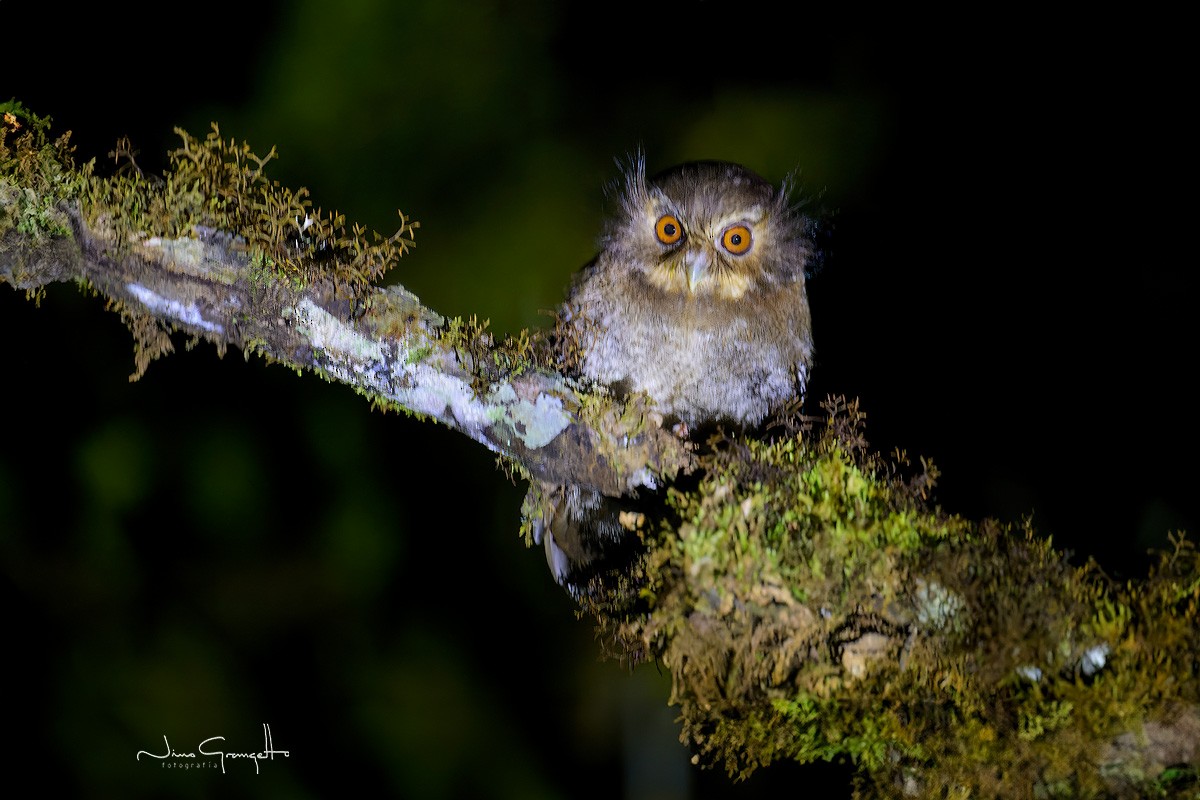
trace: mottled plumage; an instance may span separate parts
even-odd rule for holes
[[[756,428],[772,411],[803,395],[813,350],[804,274],[812,254],[807,220],[791,207],[786,185],[779,189],[744,167],[726,162],[690,162],[647,179],[640,158],[627,173],[618,211],[606,226],[598,255],[576,277],[560,315],[565,329],[565,341],[583,376],[622,393],[645,392],[668,424],[681,423],[692,432],[717,423],[744,429]],[[547,558],[556,579],[574,589],[574,576],[623,533],[617,521],[620,498],[604,498],[590,488],[542,486],[537,494],[541,513],[532,521],[536,538],[545,540]]]
[[[578,276],[562,313],[579,347],[581,372],[589,378],[622,391],[645,392],[665,416],[693,428],[717,421],[752,427],[785,402],[803,393],[813,349],[804,273],[811,253],[805,219],[792,211],[786,194],[744,167],[719,161],[682,164],[647,181],[640,163],[628,175],[619,215],[608,223],[599,254]]]

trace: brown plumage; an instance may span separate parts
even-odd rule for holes
[[[779,406],[803,392],[813,351],[804,273],[811,254],[805,219],[791,210],[786,193],[743,167],[724,162],[694,162],[675,167],[647,181],[640,163],[628,174],[619,215],[608,224],[599,254],[578,276],[562,312],[579,348],[583,375],[624,392],[646,392],[666,418],[678,420],[693,428],[717,421],[753,427]]]
[[[812,254],[807,220],[790,205],[787,185],[779,189],[743,166],[724,162],[690,162],[647,178],[640,158],[627,173],[618,213],[608,222],[597,257],[578,273],[560,314],[568,344],[583,376],[622,393],[645,392],[668,424],[684,423],[680,430],[695,431],[718,423],[740,428],[755,428],[773,411],[803,395],[814,349],[804,275]],[[536,538],[545,540],[548,561],[556,578],[571,587],[573,577],[610,539],[622,537],[620,526],[601,511],[619,503],[585,487],[541,487],[541,515],[533,520]]]

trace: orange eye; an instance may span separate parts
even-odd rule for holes
[[[683,236],[683,232],[682,227],[677,218],[670,214],[665,214],[659,218],[655,225],[655,232],[658,239],[661,243],[668,245],[672,245],[678,242]]]
[[[750,249],[752,242],[751,233],[747,225],[737,224],[726,229],[721,236],[721,242],[724,248],[733,254],[738,255],[746,253]]]

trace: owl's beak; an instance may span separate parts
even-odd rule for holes
[[[689,290],[694,292],[697,286],[706,277],[710,264],[709,254],[702,250],[690,250],[685,257],[685,266],[687,274]]]

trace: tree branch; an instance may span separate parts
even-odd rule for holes
[[[314,213],[303,191],[290,192],[264,179],[264,159],[214,133],[203,143],[185,135],[165,178],[147,181],[132,167],[108,179],[94,178],[90,164],[76,169],[65,136],[51,144],[34,118],[31,132],[0,126],[0,280],[33,294],[52,281],[72,281],[103,296],[135,333],[136,376],[170,347],[172,330],[343,382],[380,404],[431,418],[464,433],[545,484],[588,486],[613,499],[690,474],[695,485],[673,485],[656,513],[621,520],[646,547],[601,594],[583,600],[621,657],[659,660],[671,673],[687,743],[740,776],[775,760],[853,759],[868,790],[883,796],[995,797],[1187,796],[1200,769],[1200,690],[1195,679],[1200,662],[1200,554],[1180,535],[1148,579],[1117,587],[1092,564],[1077,568],[1032,530],[969,522],[930,507],[926,495],[937,474],[926,463],[913,473],[904,457],[885,460],[867,449],[856,404],[829,403],[821,429],[793,413],[772,437],[717,436],[698,454],[664,430],[639,398],[615,398],[557,371],[553,350],[524,335],[498,343],[475,321],[445,320],[401,287],[379,288],[379,276],[407,249],[415,224],[404,219],[394,236],[370,238],[335,214]]]
[[[134,227],[119,213],[135,193],[149,193],[143,204],[154,204],[154,185],[137,180],[105,186],[100,204],[85,197],[57,198],[0,179],[0,217],[27,218],[31,207],[44,210],[38,224],[56,235],[30,235],[18,225],[0,229],[0,280],[32,293],[52,282],[73,281],[101,295],[124,317],[136,339],[136,380],[154,358],[172,350],[169,333],[177,330],[213,343],[222,353],[228,345],[349,385],[379,404],[430,418],[464,434],[546,482],[584,484],[615,496],[670,478],[694,462],[682,442],[656,425],[642,401],[608,398],[540,364],[531,345],[496,344],[481,324],[446,319],[421,305],[417,297],[399,286],[381,288],[338,274],[338,264],[293,266],[290,273],[276,268],[252,235],[234,235],[198,222],[174,236]],[[303,206],[296,220],[284,220],[304,232],[313,225]],[[296,246],[288,241],[270,241],[278,251]],[[194,153],[199,145],[185,135],[185,149]],[[174,181],[196,180],[198,176],[185,174]],[[416,226],[406,222],[403,234]]]

